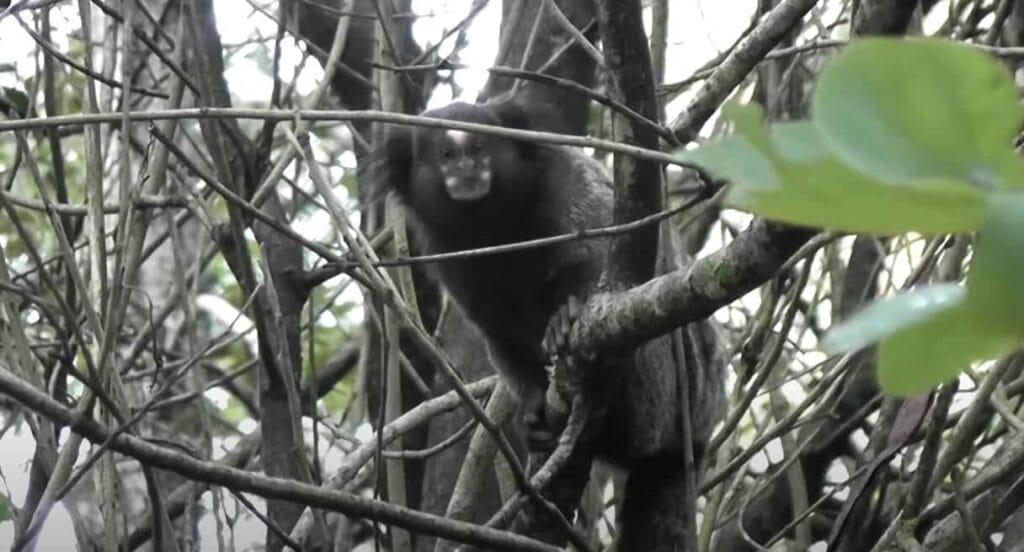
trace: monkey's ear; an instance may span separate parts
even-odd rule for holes
[[[500,101],[489,106],[502,127],[523,130],[532,130],[535,126],[531,116],[527,109],[513,101]]]
[[[533,106],[521,99],[506,99],[496,101],[489,106],[500,121],[501,126],[514,129],[562,133],[571,133],[565,124],[561,114],[549,104],[535,101]]]
[[[389,191],[395,190],[401,192],[407,190],[412,164],[413,147],[412,128],[396,125],[389,125],[385,129],[379,143],[365,155],[365,159],[360,160],[360,171],[366,178],[372,192],[371,197],[382,198]]]
[[[402,165],[411,161],[413,144],[413,130],[411,127],[399,125],[388,125],[384,130],[382,142],[382,153],[389,163]]]

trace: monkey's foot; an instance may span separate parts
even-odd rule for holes
[[[540,452],[551,452],[557,444],[558,439],[565,427],[573,397],[580,392],[581,374],[578,373],[576,357],[571,348],[570,336],[574,325],[582,312],[582,303],[571,295],[567,301],[549,320],[542,343],[542,351],[551,360],[548,369],[549,384],[540,403],[527,410],[523,417],[528,429],[528,438],[532,450]]]

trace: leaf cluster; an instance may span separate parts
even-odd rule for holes
[[[1024,336],[1024,297],[1016,288],[1024,267],[1024,161],[1015,154],[1012,143],[1022,121],[1018,95],[1011,75],[984,52],[964,45],[940,40],[876,38],[858,41],[843,51],[823,71],[815,89],[810,120],[766,125],[759,106],[731,104],[724,111],[735,127],[735,134],[679,156],[732,181],[727,201],[731,206],[779,221],[846,232],[885,235],[908,233],[931,235],[978,233],[966,286],[942,282],[874,302],[844,325],[832,329],[822,343],[831,352],[852,351],[879,341],[879,381],[888,393],[914,395],[956,375],[974,361],[999,357],[1016,347]]]

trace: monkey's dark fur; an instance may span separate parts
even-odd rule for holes
[[[381,183],[398,194],[407,209],[415,238],[425,253],[441,253],[505,244],[611,225],[612,191],[608,173],[600,164],[574,149],[434,128],[397,128],[384,145]],[[713,330],[707,324],[687,330],[688,360],[679,358],[669,335],[653,339],[631,354],[620,355],[615,372],[624,373],[595,446],[604,458],[630,470],[619,518],[619,551],[685,550],[686,511],[680,378],[688,375],[692,409],[696,460],[700,462],[711,431],[720,414],[722,374],[713,358],[716,346]],[[437,263],[430,271],[484,333],[497,368],[528,408],[541,403],[548,383],[542,340],[550,320],[572,296],[583,299],[595,290],[605,262],[605,240],[573,240],[552,246]],[[482,106],[457,103],[424,114],[434,117],[524,129],[536,128],[547,122],[531,120],[527,109],[508,102]]]

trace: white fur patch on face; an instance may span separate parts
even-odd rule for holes
[[[462,148],[466,147],[469,139],[469,135],[467,132],[458,130],[446,130],[446,136],[459,147]]]

